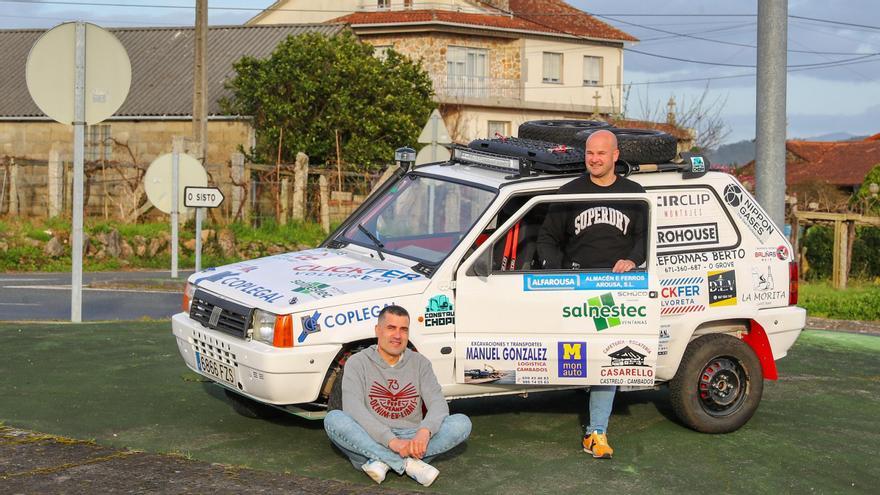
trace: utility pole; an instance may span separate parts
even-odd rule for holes
[[[786,133],[787,34],[787,8],[788,0],[758,0],[757,92],[756,97],[756,157],[755,166],[757,199],[775,223],[780,226],[784,225],[784,214],[786,151],[785,145]]]
[[[196,157],[204,166],[207,156],[207,108],[208,104],[207,85],[207,63],[208,9],[207,0],[196,0],[196,8],[194,42],[193,103],[193,141],[196,147]]]

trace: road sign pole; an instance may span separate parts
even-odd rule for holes
[[[201,271],[201,260],[202,242],[201,238],[202,230],[202,219],[204,211],[204,208],[196,208],[196,232],[195,263],[195,271],[197,272]]]
[[[171,170],[172,174],[171,183],[171,229],[172,233],[171,238],[171,278],[176,279],[178,276],[178,224],[179,202],[179,161],[182,150],[182,139],[178,136],[173,137],[172,156],[172,165]]]
[[[77,22],[75,26],[75,73],[74,96],[74,165],[72,219],[72,251],[71,255],[72,269],[71,292],[71,321],[77,323],[82,321],[83,235],[84,155],[85,99],[85,62],[86,27],[84,22]]]

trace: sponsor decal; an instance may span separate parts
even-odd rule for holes
[[[692,218],[705,216],[706,212],[703,206],[715,206],[714,202],[710,204],[712,197],[710,193],[703,191],[694,191],[692,192],[668,192],[656,194],[656,204],[658,208],[659,215],[663,218]]]
[[[551,383],[551,371],[548,366],[551,350],[543,341],[513,341],[477,340],[469,343],[464,347],[464,359],[460,361],[465,368],[464,373],[464,383],[478,384],[482,383],[542,385]]]
[[[709,292],[709,307],[737,305],[737,294],[735,274],[735,270],[718,270],[716,271],[709,271],[707,275]]]
[[[675,278],[663,279],[660,281],[661,289],[661,315],[674,314],[679,314],[706,310],[704,305],[699,303],[697,299],[702,299],[704,277],[677,277]]]
[[[658,356],[663,356],[668,354],[668,347],[670,339],[669,325],[662,325],[660,329],[658,348]]]
[[[625,289],[648,289],[648,277],[646,272],[616,273],[587,273],[543,275],[527,274],[523,275],[523,291],[592,290]]]
[[[306,294],[313,296],[315,298],[326,298],[338,295],[345,293],[343,291],[328,284],[317,282],[311,282],[299,280],[293,280],[292,283],[298,287],[292,291],[295,293]]]
[[[327,328],[343,327],[352,323],[361,323],[370,321],[377,318],[383,308],[395,303],[375,304],[354,309],[342,311],[324,316],[321,323]]]
[[[776,250],[776,254],[778,259],[782,261],[787,261],[789,258],[789,251],[788,247],[784,245],[780,245]]]
[[[787,296],[786,291],[782,290],[775,290],[775,286],[773,277],[771,267],[767,266],[766,272],[756,267],[752,267],[752,284],[753,292],[744,293],[741,297],[742,302],[750,302],[760,306],[772,305],[776,300],[784,300]]]
[[[771,247],[757,247],[754,253],[754,259],[757,261],[773,261],[777,259],[776,249]]]
[[[558,377],[563,378],[587,378],[587,369],[586,365],[587,361],[586,346],[586,342],[558,342],[558,347],[557,351],[558,357]]]
[[[692,172],[696,173],[700,173],[705,172],[706,168],[705,167],[705,163],[703,157],[695,156],[690,158],[691,163],[692,167]]]
[[[222,271],[201,277],[193,281],[197,285],[202,282],[215,282],[238,290],[257,299],[273,303],[286,297],[273,289],[262,286],[239,277],[242,273],[247,273],[257,268],[255,267],[244,267],[237,270],[239,271]]]
[[[311,315],[301,316],[302,330],[296,341],[300,343],[305,341],[308,335],[322,331],[321,330],[321,326],[319,320],[321,313],[316,311]]]
[[[580,306],[563,306],[562,311],[562,318],[592,318],[597,331],[602,331],[619,325],[623,322],[638,324],[646,324],[647,306],[635,306],[624,303],[616,304],[611,292],[591,298]]]
[[[436,295],[430,299],[426,308],[422,319],[426,327],[441,326],[455,323],[455,316],[453,304],[451,303],[446,295]]]
[[[743,221],[757,238],[764,242],[774,233],[776,229],[772,221],[758,204],[743,191],[741,187],[735,184],[730,184],[725,187],[723,195],[725,202],[732,207]]]
[[[700,224],[669,226],[658,227],[657,230],[658,241],[657,242],[658,248],[668,248],[719,244],[718,223],[702,223]]]
[[[414,413],[420,401],[419,393],[415,386],[411,383],[401,386],[397,379],[387,379],[387,385],[384,385],[379,382],[373,382],[369,394],[369,403],[374,412],[387,419],[397,419],[406,417]]]
[[[354,266],[350,265],[342,266],[324,266],[312,264],[304,264],[293,267],[291,270],[297,273],[307,273],[311,276],[323,277],[352,278],[360,280],[382,283],[391,283],[395,281],[408,281],[422,278],[421,274],[393,269],[377,268],[373,268],[365,266]]]
[[[505,346],[481,347],[467,347],[466,352],[466,359],[481,360],[498,360],[521,361],[547,361],[547,347],[536,347],[515,345],[503,345]]]
[[[653,384],[654,371],[651,365],[644,362],[651,353],[651,349],[642,342],[630,339],[625,341],[616,341],[605,347],[603,351],[609,359],[609,364],[603,365],[600,371],[600,382],[610,384],[614,383],[634,385],[645,384]]]
[[[735,262],[736,260],[740,260],[745,258],[746,253],[745,249],[740,248],[740,249],[721,251],[713,251],[711,254],[711,260],[708,264],[708,269],[734,268]]]

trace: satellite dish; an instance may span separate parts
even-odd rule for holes
[[[165,213],[171,213],[172,205],[172,163],[173,155],[169,153],[160,156],[151,163],[144,177],[144,189],[150,202],[158,209]],[[191,155],[179,153],[178,174],[178,211],[184,211],[184,197],[185,187],[207,187],[207,174],[201,163]]]
[[[43,34],[31,48],[26,65],[26,82],[32,98],[42,112],[54,120],[64,124],[74,123],[75,68],[76,22],[67,22],[59,25]],[[115,113],[126,99],[131,83],[131,65],[126,50],[114,35],[95,24],[85,23],[85,124],[91,125],[101,122]]]

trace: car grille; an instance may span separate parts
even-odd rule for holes
[[[205,327],[220,331],[241,338],[245,338],[249,326],[252,319],[253,309],[237,303],[223,299],[198,288],[193,296],[190,312],[190,318],[201,323]]]
[[[237,367],[236,355],[232,352],[230,346],[211,336],[198,331],[193,331],[193,349],[203,355],[230,366]]]

